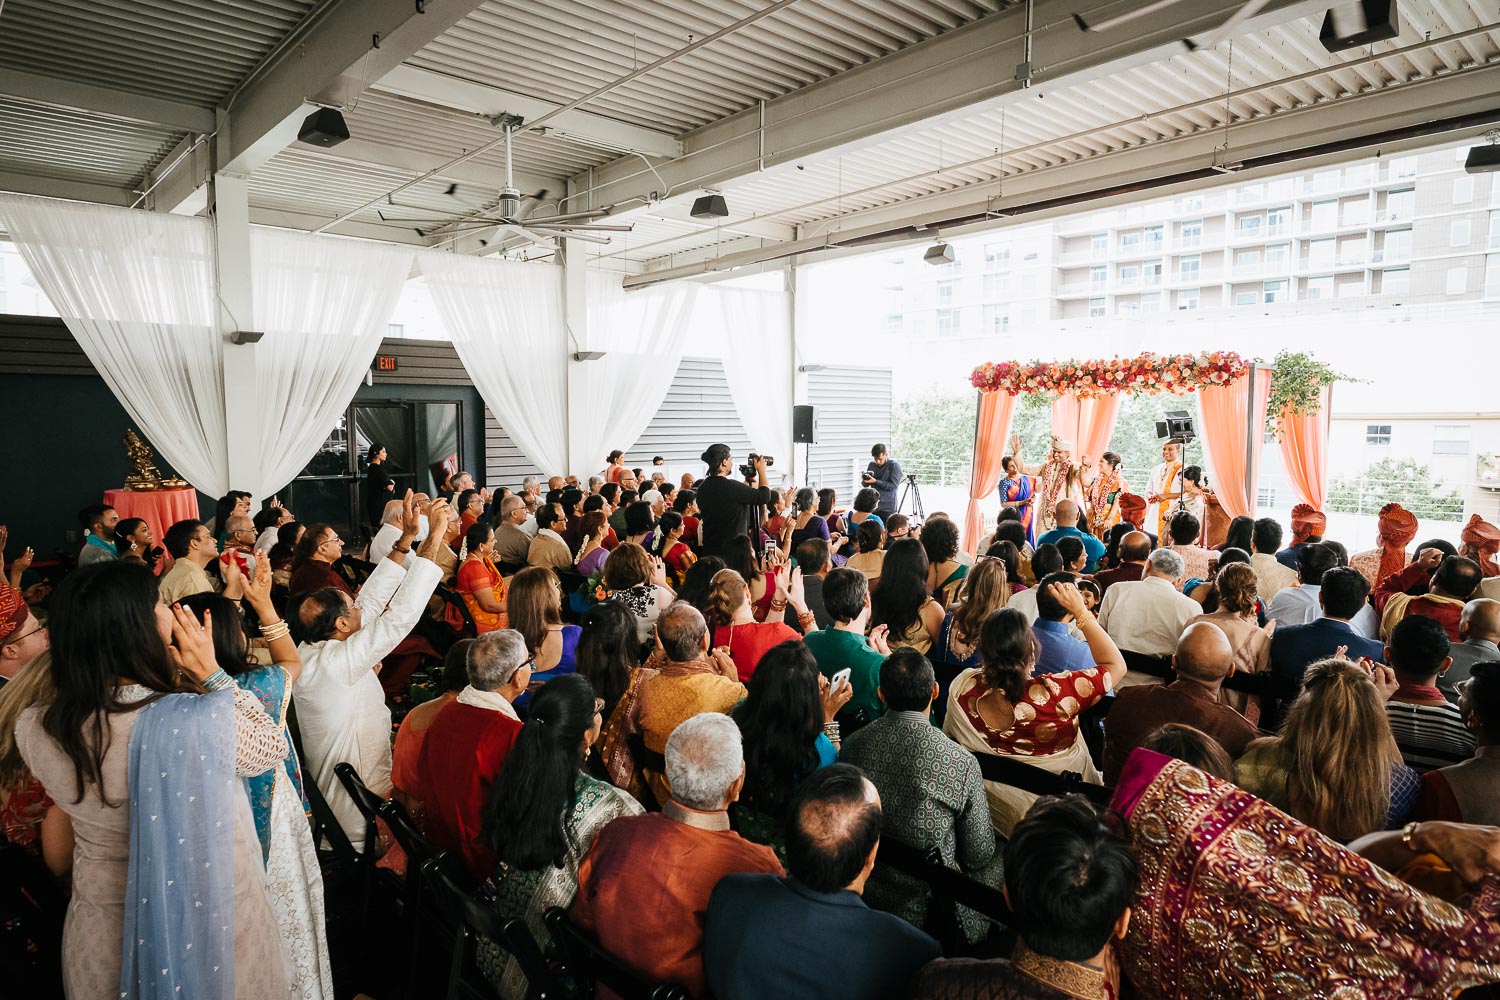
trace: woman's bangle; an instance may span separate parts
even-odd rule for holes
[[[786,599],[773,599],[773,600],[770,606],[772,612],[784,612],[788,603]]]
[[[224,672],[222,668],[218,668],[201,682],[203,687],[210,692],[217,691],[233,684],[232,678]]]
[[[1417,832],[1421,824],[1415,821],[1407,823],[1402,829],[1401,834],[1401,842],[1413,853],[1417,853],[1417,847],[1413,844],[1413,839]]]
[[[797,618],[799,627],[804,634],[808,632],[812,626],[816,625],[816,618],[814,613],[810,611],[803,611],[798,613]]]
[[[283,620],[275,619],[268,622],[263,622],[259,629],[260,636],[268,642],[276,641],[289,636],[290,632],[290,625]]]
[[[841,741],[841,730],[840,723],[836,721],[831,721],[823,724],[823,734],[832,742],[836,743]]]

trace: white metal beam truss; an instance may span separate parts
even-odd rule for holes
[[[415,233],[412,227],[349,221],[345,221],[328,230],[332,234],[387,242],[402,243],[425,247],[429,243]],[[251,207],[249,211],[249,219],[252,224],[301,231],[314,229],[328,221],[327,217],[291,211]]]
[[[137,197],[136,193],[128,189],[114,187],[109,185],[0,169],[0,191],[112,205],[129,206]]]
[[[444,164],[450,158],[440,154],[389,145],[353,137],[337,145],[326,148],[307,146],[297,147],[319,155],[324,155],[357,163],[394,168],[414,174],[424,174]],[[476,185],[497,191],[504,179],[500,170],[474,161],[469,161],[443,168],[435,177],[459,183]],[[566,179],[524,172],[514,172],[514,180],[523,191],[547,190],[561,191],[566,189]]]
[[[301,122],[319,105],[340,105],[355,97],[369,82],[379,79],[480,5],[481,0],[360,0],[332,5],[328,13],[290,46],[257,72],[225,102],[230,126],[227,137],[221,130],[218,169],[245,176],[296,139]]]
[[[0,95],[52,107],[86,111],[134,122],[161,126],[186,132],[207,133],[213,131],[215,119],[213,109],[116,90],[81,82],[45,76],[0,66]]]

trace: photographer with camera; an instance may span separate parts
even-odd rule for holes
[[[758,540],[761,512],[773,499],[773,493],[767,482],[766,468],[774,462],[773,458],[750,454],[748,463],[739,470],[749,479],[753,473],[757,485],[753,486],[738,481],[730,476],[733,464],[730,447],[721,443],[714,443],[700,456],[707,467],[707,475],[697,490],[697,504],[699,508],[702,528],[702,555],[718,555],[727,543],[738,534],[746,534]]]
[[[879,501],[874,513],[884,522],[898,510],[897,492],[903,476],[900,464],[890,457],[886,445],[877,442],[871,450],[872,459],[862,477],[862,485],[875,489],[879,495]]]

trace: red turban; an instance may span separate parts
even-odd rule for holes
[[[1485,577],[1500,576],[1500,567],[1493,558],[1500,549],[1500,528],[1483,520],[1479,515],[1474,514],[1463,528],[1459,538],[1465,545],[1472,546],[1477,550],[1477,559]]]
[[[29,609],[21,593],[0,582],[0,642],[5,641],[25,622],[29,613]]]
[[[1322,538],[1326,525],[1326,516],[1308,503],[1298,503],[1291,511],[1292,544],[1296,545],[1306,543],[1310,537]]]
[[[1146,501],[1141,496],[1130,493],[1122,493],[1119,498],[1119,509],[1123,520],[1130,523],[1139,529],[1143,520],[1147,507]]]
[[[1382,555],[1376,581],[1383,581],[1387,576],[1401,571],[1406,565],[1405,547],[1416,537],[1418,523],[1414,514],[1393,502],[1382,507],[1379,513],[1378,534],[1382,547]]]

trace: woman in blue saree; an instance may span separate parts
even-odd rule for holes
[[[1003,507],[1015,507],[1020,512],[1022,524],[1025,528],[1027,541],[1034,549],[1036,542],[1034,511],[1034,478],[1023,473],[1014,457],[1008,455],[1001,460],[1005,476],[999,481],[998,490]]]

